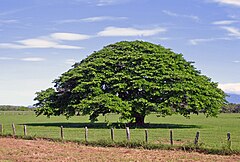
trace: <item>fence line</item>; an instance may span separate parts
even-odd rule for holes
[[[198,146],[200,136],[200,132],[198,131],[197,131],[193,142],[195,146]],[[227,132],[227,145],[230,150],[232,145],[231,139],[231,135],[230,132]],[[175,145],[174,144],[173,135],[173,130],[169,130],[169,141],[171,146]],[[127,126],[125,130],[126,132],[126,138],[129,143],[131,141],[130,134],[130,128],[128,127]],[[150,142],[149,141],[149,134],[148,129],[145,129],[144,132],[144,138],[146,143]],[[85,138],[85,142],[88,142],[88,138],[89,136],[88,131],[88,127],[85,127],[84,129],[85,131],[85,135],[84,133]],[[63,126],[60,126],[60,137],[63,141],[64,139],[64,130]],[[115,136],[114,132],[114,128],[111,128],[110,131],[110,137],[112,141],[113,143],[114,141],[114,136]],[[12,123],[12,135],[15,136],[16,136],[16,128],[14,123]],[[23,125],[23,131],[24,137],[27,137],[27,126],[25,125]],[[4,135],[4,131],[3,124],[0,124],[0,131],[1,135]]]

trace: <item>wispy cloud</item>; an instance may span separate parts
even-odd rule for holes
[[[94,22],[109,21],[124,20],[128,19],[126,18],[128,17],[121,17],[105,16],[99,16],[95,17],[90,17],[79,19],[72,19],[60,20],[56,22],[60,24],[69,23],[73,23],[88,22]]]
[[[240,61],[238,60],[235,60],[231,62],[235,63],[240,63]]]
[[[77,2],[84,2],[86,3],[95,5],[100,7],[103,6],[114,5],[126,3],[132,1],[130,0],[74,0]]]
[[[35,38],[37,39],[27,39],[18,41],[18,43],[19,43],[21,44],[16,46],[13,44],[12,48],[17,47],[21,49],[22,48],[48,48],[65,49],[82,49],[82,47],[67,45],[57,43],[59,42],[51,41],[39,38]],[[0,47],[1,49],[1,45],[0,43]]]
[[[27,48],[50,48],[58,46],[58,43],[56,42],[51,41],[38,38],[33,38],[35,39],[28,39],[17,41],[19,43],[23,46]]]
[[[18,43],[0,43],[0,49],[25,49],[36,48],[41,49],[47,48],[64,49],[82,49],[83,47],[67,45],[59,44],[58,43],[45,40],[37,39],[28,39],[24,40],[18,41]]]
[[[197,45],[201,43],[208,42],[212,42],[222,40],[231,40],[233,39],[226,37],[222,37],[224,38],[203,38],[193,39],[189,40],[189,43],[192,45]]]
[[[81,34],[71,33],[54,33],[49,36],[52,38],[58,40],[66,40],[70,41],[85,40],[90,38],[90,36],[88,35]]]
[[[45,61],[45,58],[35,57],[28,57],[26,58],[19,59],[22,61],[33,62],[38,62]]]
[[[229,25],[239,22],[235,20],[223,20],[221,21],[216,21],[211,24],[218,25]]]
[[[23,45],[14,43],[0,43],[0,49],[21,49],[28,48]]]
[[[150,36],[165,32],[166,32],[166,29],[165,28],[157,27],[159,28],[148,29],[144,29],[128,28],[111,27],[108,27],[106,28],[102,31],[101,31],[96,35],[101,36]]]
[[[161,41],[167,40],[171,40],[171,38],[167,37],[160,37],[162,38],[156,38],[159,40],[163,40]]]
[[[213,0],[211,1],[216,2],[220,4],[232,5],[233,6],[240,7],[240,1],[238,0]]]
[[[9,24],[18,23],[18,20],[10,19],[0,19],[0,25],[3,24]]]
[[[14,60],[14,58],[8,57],[0,57],[0,60]]]
[[[32,62],[36,62],[45,61],[46,59],[45,58],[37,57],[31,57],[19,58],[5,57],[0,57],[0,61],[8,61],[12,60],[23,61]]]
[[[118,2],[118,0],[98,0],[97,4],[98,6],[111,5]]]
[[[34,38],[26,39],[17,41],[13,43],[0,43],[0,49],[6,48],[11,49],[19,49],[38,48],[47,48],[66,49],[82,49],[83,47],[68,45],[59,43],[59,41],[76,41],[88,39],[90,38],[90,36],[81,34],[71,33],[52,33],[51,35]]]
[[[97,6],[101,6],[112,5],[123,3],[125,3],[131,0],[97,0]]]
[[[87,22],[96,22],[110,20],[115,20],[113,21],[118,20],[125,20],[128,18],[126,17],[119,17],[105,16],[98,16],[100,17],[95,17],[83,18],[82,21]]]
[[[31,6],[29,7],[20,8],[13,10],[9,10],[0,12],[0,16],[4,16],[18,13],[19,12],[25,11],[25,10],[33,8],[33,6]]]
[[[74,59],[68,59],[64,62],[67,63],[65,64],[72,65],[78,61]]]
[[[229,93],[240,94],[240,83],[227,83],[225,84],[220,84],[218,85],[220,89],[222,89],[224,92]]]
[[[191,19],[195,21],[199,21],[199,17],[194,15],[188,15],[175,13],[167,10],[163,10],[162,12],[167,15],[169,16],[176,17],[186,18]]]
[[[229,32],[229,34],[227,35],[232,36],[238,38],[240,38],[240,29],[234,27],[224,26],[225,27],[220,27],[223,29]]]

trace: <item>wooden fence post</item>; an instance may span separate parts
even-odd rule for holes
[[[130,132],[129,127],[126,127],[126,131],[127,141],[130,141]]]
[[[231,140],[231,136],[229,131],[227,134],[227,140],[230,141]]]
[[[197,131],[194,142],[195,145],[198,145],[199,137],[200,133],[201,132]]]
[[[16,134],[16,129],[14,123],[12,123],[13,136],[17,135]]]
[[[27,128],[25,124],[24,126],[24,135],[26,138],[27,134]]]
[[[60,130],[61,139],[64,140],[64,134],[63,125],[62,127],[61,125]]]
[[[111,140],[114,141],[114,128],[111,128]]]
[[[232,150],[231,149],[231,135],[229,131],[227,134],[227,143],[228,149]]]
[[[170,143],[173,147],[173,132],[174,131],[170,130]]]
[[[88,142],[88,129],[89,128],[85,127],[85,142]]]
[[[2,136],[3,134],[3,124],[0,124],[0,132]]]
[[[145,129],[145,142],[148,143],[148,131],[149,130]]]

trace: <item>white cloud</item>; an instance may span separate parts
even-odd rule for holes
[[[240,38],[240,29],[233,27],[228,27],[226,26],[221,28],[224,29],[229,32],[229,36],[231,36],[235,37]]]
[[[49,36],[52,38],[58,40],[66,40],[70,41],[85,40],[90,38],[90,36],[88,35],[81,34],[69,33],[54,33]]]
[[[178,14],[170,11],[164,10],[162,12],[167,15],[169,16],[176,17],[188,18],[196,21],[199,21],[199,17],[198,16],[190,15]]]
[[[74,59],[68,59],[64,62],[67,64],[72,65],[76,63],[77,61]]]
[[[217,86],[225,92],[228,93],[240,94],[240,83],[228,83],[224,84],[220,84]]]
[[[90,38],[90,36],[81,34],[69,33],[53,33],[47,36],[35,38],[20,40],[13,43],[0,43],[0,49],[20,49],[39,48],[47,48],[66,49],[83,49],[83,47],[69,45],[61,44],[58,42],[63,40],[68,41],[73,41],[88,39]]]
[[[96,22],[108,20],[123,20],[128,18],[126,17],[119,17],[105,16],[100,16],[98,17],[93,17],[85,18],[81,19],[81,21],[88,22]]]
[[[235,23],[239,22],[235,20],[224,20],[220,21],[216,21],[211,24],[218,25],[230,25],[234,23]]]
[[[19,58],[5,57],[0,57],[0,62],[1,60],[4,61],[12,60],[23,61],[36,62],[45,61],[45,58],[35,57],[31,57]]]
[[[193,39],[189,40],[189,43],[192,45],[198,45],[199,43],[210,42],[222,40],[233,40],[230,38],[225,37],[227,38],[205,38]]]
[[[72,23],[87,22],[94,22],[109,21],[124,20],[128,18],[126,17],[121,17],[105,16],[98,16],[96,17],[90,17],[79,19],[70,19],[57,21],[57,23],[63,24],[66,23]]]
[[[0,49],[20,49],[27,48],[25,46],[17,44],[11,43],[0,43]]]
[[[83,49],[83,47],[76,46],[64,45],[49,41],[34,39],[29,39],[25,40],[18,41],[19,43],[20,44],[12,43],[0,43],[0,49],[24,49],[39,48],[43,48],[41,49],[47,48],[64,49]],[[38,42],[39,42],[39,44],[35,44]],[[40,44],[41,43],[43,44]]]
[[[36,62],[45,61],[45,59],[44,58],[34,57],[26,57],[28,58],[23,58],[19,60],[31,62]]]
[[[215,2],[222,4],[231,5],[235,6],[240,7],[240,0],[212,0]]]
[[[144,29],[128,28],[111,27],[108,27],[106,28],[102,31],[97,34],[99,36],[150,36],[158,34],[166,31],[166,29],[164,28],[159,28],[161,27],[150,29]]]
[[[35,39],[27,39],[18,41],[19,43],[26,47],[37,48],[50,48],[55,46],[58,45],[56,42],[54,42],[42,39],[37,39],[37,38]]]
[[[188,41],[190,42],[189,43],[192,45],[198,45],[199,43],[206,42],[213,41],[213,39],[192,39]]]
[[[18,41],[22,46],[24,48],[49,48],[66,49],[82,49],[82,47],[75,46],[65,45],[60,44],[56,42],[43,39],[26,39],[24,40]]]

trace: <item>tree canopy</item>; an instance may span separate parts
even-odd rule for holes
[[[154,112],[162,116],[174,114],[180,114],[187,117],[192,113],[198,114],[202,112],[209,116],[216,116],[225,102],[225,95],[223,91],[218,88],[218,84],[211,81],[211,79],[203,75],[193,66],[193,62],[189,62],[184,59],[182,54],[177,54],[159,45],[141,41],[124,41],[109,45],[98,51],[93,53],[79,63],[74,64],[72,68],[53,81],[54,87],[37,93],[35,106],[37,106],[36,115],[42,114],[49,116],[62,114],[68,117],[75,115],[90,115],[90,120],[95,121],[100,114],[115,113],[119,113],[123,119],[143,125],[145,116],[152,112]]]

